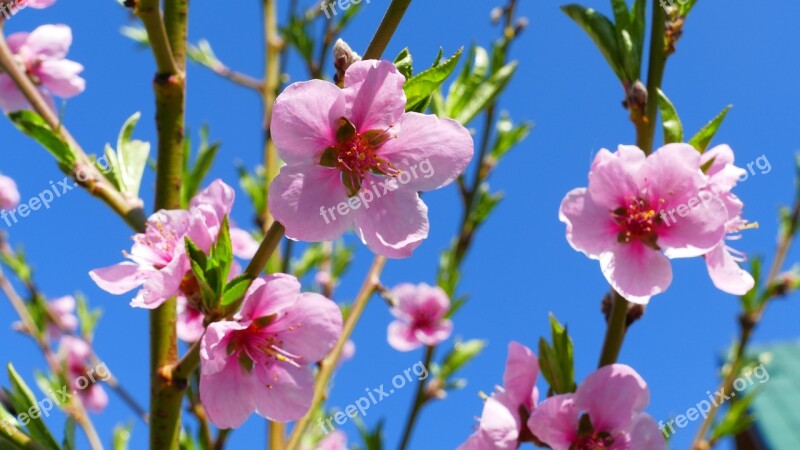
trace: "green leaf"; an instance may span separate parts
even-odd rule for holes
[[[77,306],[76,310],[80,324],[82,337],[88,342],[90,342],[97,324],[102,315],[102,311],[100,308],[90,309],[87,301],[84,295],[79,293],[75,295]]]
[[[196,46],[191,44],[188,45],[187,52],[187,57],[194,62],[213,69],[221,64],[217,57],[216,57],[210,44],[206,39],[201,39]]]
[[[383,433],[384,421],[381,419],[370,432],[363,423],[363,422],[359,420],[355,422],[360,435],[363,441],[366,450],[383,450]]]
[[[413,59],[408,48],[406,47],[398,54],[394,61],[394,63],[400,73],[404,75],[407,80],[413,77]]]
[[[406,81],[404,89],[407,99],[407,111],[419,103],[429,101],[429,96],[441,86],[448,77],[452,74],[460,59],[463,49],[459,49],[453,56],[439,65],[435,65],[429,69],[419,73]]]
[[[253,204],[255,211],[260,214],[266,209],[266,196],[264,187],[266,184],[263,167],[259,166],[256,170],[255,174],[251,174],[240,162],[237,166],[237,170],[239,177],[239,184],[243,191],[245,191]]]
[[[182,203],[186,208],[190,203],[192,198],[198,191],[204,179],[207,175],[212,166],[214,160],[221,144],[219,142],[209,143],[208,138],[209,133],[208,127],[204,126],[200,129],[201,143],[193,167],[184,171],[184,177],[181,191]],[[188,157],[188,152],[183,153]],[[186,163],[188,166],[188,159]]]
[[[113,435],[113,439],[112,450],[128,450],[129,442],[131,438],[131,432],[133,427],[133,423],[130,423],[126,425],[118,425],[114,428]]]
[[[145,48],[150,46],[149,37],[145,28],[140,26],[122,26],[120,29],[120,33],[125,36],[132,40],[140,46]]]
[[[542,374],[548,382],[552,393],[561,394],[574,392],[576,388],[574,373],[574,355],[573,344],[566,327],[559,323],[551,312],[550,316],[552,347],[544,338],[540,338],[539,345],[539,361]]]
[[[674,143],[679,143],[683,142],[683,127],[676,110],[674,106],[661,89],[658,89],[658,105],[661,113],[665,144]]]
[[[312,30],[308,28],[309,22],[303,18],[293,15],[288,25],[281,30],[284,40],[292,47],[296,49],[306,64],[311,64],[314,60],[314,43]]]
[[[19,413],[17,417],[28,430],[32,438],[47,449],[60,450],[60,447],[57,442],[48,429],[42,418],[42,411],[33,393],[16,371],[11,363],[8,363],[8,370],[9,378],[11,382],[12,390],[6,392],[15,410]]]
[[[498,160],[502,158],[509,150],[523,141],[529,134],[533,127],[533,123],[525,122],[515,126],[507,113],[503,113],[498,121],[496,128],[497,136],[490,154],[493,159]]]
[[[325,252],[322,243],[313,243],[307,247],[299,259],[292,262],[292,273],[299,278],[301,278],[308,273],[319,266],[325,258]]]
[[[627,79],[623,66],[618,45],[617,34],[614,24],[606,17],[594,9],[575,4],[561,6],[562,10],[585,31],[594,42],[614,72],[621,81],[636,81]]]
[[[487,344],[485,340],[474,339],[464,342],[460,341],[456,341],[452,350],[444,358],[439,370],[438,377],[442,380],[447,381],[470,361],[477,357]]]
[[[252,281],[252,277],[246,275],[241,275],[228,282],[224,290],[222,297],[221,305],[224,307],[233,303],[244,296]]]
[[[494,101],[510,80],[514,73],[517,67],[517,62],[515,61],[504,66],[494,74],[487,80],[479,85],[470,97],[469,102],[458,114],[454,119],[465,125],[472,121],[479,113]]]
[[[469,101],[475,90],[484,81],[489,69],[489,57],[487,52],[484,48],[477,46],[471,46],[467,61],[458,78],[450,85],[447,96],[442,115],[452,118],[456,117]]]
[[[41,116],[28,110],[14,112],[9,114],[9,117],[12,121],[21,131],[34,139],[52,154],[56,159],[63,170],[71,171],[75,164],[76,159],[75,155],[67,143],[62,139],[60,135],[51,129]]]
[[[217,279],[221,282],[228,279],[229,274],[233,259],[233,252],[229,228],[228,216],[226,215],[223,219],[216,241],[211,250],[211,256],[218,270]],[[215,289],[218,294],[222,294],[222,285],[220,285],[218,290]]]
[[[727,436],[734,436],[747,429],[753,424],[754,418],[748,412],[749,407],[760,390],[756,389],[746,394],[742,399],[737,396],[737,401],[727,403],[729,404],[728,411],[721,421],[713,428],[710,439],[714,441]]]
[[[75,440],[76,424],[74,418],[70,416],[67,419],[64,429],[63,450],[76,450],[77,448]]]
[[[118,137],[116,151],[107,144],[105,148],[105,154],[108,164],[108,168],[99,167],[108,179],[114,183],[120,191],[137,199],[144,171],[150,151],[150,143],[131,139],[135,127],[141,115],[137,112],[127,119],[123,125]]]
[[[695,136],[690,139],[689,144],[696,148],[701,154],[705,151],[721,125],[732,105],[728,105],[713,119],[700,130]]]
[[[630,25],[630,18],[626,0],[611,0],[614,16],[616,26],[620,29],[629,29]]]

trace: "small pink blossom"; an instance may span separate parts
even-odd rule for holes
[[[21,199],[15,181],[11,178],[0,174],[0,209],[6,210],[10,210],[16,207]]]
[[[327,435],[321,440],[316,445],[313,450],[349,450],[347,443],[347,436],[343,431],[339,430],[335,430]]]
[[[650,400],[650,394],[645,382],[634,369],[626,365],[614,364],[599,369],[587,377],[573,394],[556,395],[545,400],[534,410],[528,421],[528,427],[535,436],[554,450],[589,449],[638,450],[666,450],[665,441],[655,421],[647,414],[643,412]]]
[[[96,269],[90,272],[91,277],[99,287],[113,294],[122,294],[136,288],[141,287],[130,305],[150,309],[156,308],[180,292],[182,283],[193,284],[186,276],[190,270],[190,263],[185,248],[185,237],[189,237],[206,254],[216,240],[225,216],[229,216],[235,197],[234,189],[220,180],[216,180],[192,199],[189,210],[162,210],[155,213],[148,219],[145,232],[136,234],[131,252],[124,255],[130,260],[106,268]],[[247,241],[242,230],[231,234],[235,256],[252,257],[252,243]],[[234,233],[239,237],[234,240]]]
[[[200,396],[210,420],[220,428],[238,428],[254,412],[270,420],[284,422],[297,419],[305,414],[311,406],[314,380],[312,366],[325,357],[335,344],[342,332],[342,313],[335,303],[317,293],[301,293],[299,280],[289,275],[276,274],[254,280],[247,293],[241,310],[232,320],[211,323],[201,342],[201,363]]]
[[[75,314],[76,305],[76,301],[74,297],[69,295],[54,299],[48,302],[47,307],[49,314],[58,322],[57,324],[51,323],[48,324],[48,334],[49,338],[54,340],[60,338],[64,331],[73,332],[78,328],[78,318]]]
[[[700,171],[700,154],[688,144],[668,144],[646,157],[640,149],[634,146],[620,146],[615,154],[603,148],[594,159],[589,175],[589,187],[571,190],[563,200],[560,209],[560,220],[567,224],[567,239],[573,248],[600,262],[603,274],[614,289],[632,303],[647,304],[651,296],[665,291],[672,281],[672,269],[668,258],[699,256],[713,249],[724,237],[727,214],[723,201],[713,196],[698,207],[693,207],[689,214],[672,223],[665,223],[664,212],[694,204],[709,178]]]
[[[330,82],[315,80],[291,84],[277,99],[271,123],[272,134],[280,156],[286,163],[270,187],[269,210],[284,227],[289,238],[310,241],[334,240],[352,227],[361,239],[373,252],[394,258],[407,258],[428,234],[427,207],[417,192],[438,189],[452,182],[465,168],[472,157],[474,144],[470,133],[456,121],[412,112],[405,113],[406,99],[403,89],[405,79],[391,62],[370,60],[353,63],[347,70],[343,90]]]
[[[392,315],[397,318],[388,326],[388,343],[398,351],[409,351],[424,346],[434,346],[444,341],[451,335],[453,326],[451,321],[444,317],[450,309],[450,300],[445,292],[439,286],[433,287],[423,283],[418,285],[402,284],[396,287],[391,293],[397,303],[391,310]]]
[[[187,343],[193,343],[199,341],[202,337],[205,331],[204,321],[205,319],[203,312],[193,306],[187,301],[186,297],[181,295],[177,300],[177,313],[178,315],[176,325],[178,338]]]
[[[56,0],[26,0],[28,1],[23,0],[21,1],[17,0],[19,4],[24,3],[26,7],[30,7],[36,9],[43,9],[48,7],[54,4]]]
[[[740,267],[738,263],[746,260],[746,255],[726,245],[725,240],[736,240],[741,237],[736,233],[748,226],[748,222],[742,219],[743,203],[732,191],[741,177],[747,173],[744,169],[734,166],[734,152],[728,145],[719,145],[703,154],[700,161],[701,165],[711,164],[708,168],[707,173],[709,177],[708,190],[724,202],[727,211],[728,219],[725,225],[726,235],[716,246],[705,255],[706,262],[709,274],[715,286],[725,292],[735,295],[743,295],[753,288],[755,283],[751,274]]]
[[[490,396],[485,402],[478,429],[457,450],[510,450],[517,449],[524,434],[528,432],[525,417],[537,408],[539,394],[536,384],[539,372],[538,360],[531,350],[525,346],[516,342],[511,341],[503,379],[503,387],[497,387],[497,391]]]
[[[86,81],[78,75],[85,69],[79,63],[65,59],[72,42],[72,31],[67,25],[42,25],[32,32],[15,33],[7,37],[8,45],[23,69],[40,90],[53,109],[56,110],[52,97],[70,98],[84,91]],[[0,106],[6,113],[20,110],[28,107],[28,102],[8,74],[0,73]],[[47,1],[38,0],[28,3],[33,7],[41,7],[48,6]]]
[[[66,371],[66,377],[70,385],[70,390],[77,393],[83,405],[90,411],[98,413],[104,409],[108,403],[108,395],[100,384],[102,374],[100,370],[93,369],[89,364],[92,353],[90,345],[82,339],[66,335],[61,338],[59,352],[61,357],[65,363]]]

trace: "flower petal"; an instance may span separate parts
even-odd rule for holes
[[[650,416],[644,413],[640,413],[634,417],[630,433],[630,449],[662,450],[666,450],[666,445],[664,437],[655,420]]]
[[[308,165],[285,165],[270,185],[269,200],[269,210],[273,215],[286,229],[286,236],[292,239],[314,242],[335,240],[351,227],[353,218],[349,208],[345,209],[348,199],[346,190],[338,170]],[[340,214],[342,210],[347,212]]]
[[[565,394],[563,395],[556,395],[545,400],[532,412],[527,424],[530,431],[541,441],[547,444],[554,450],[569,450],[576,439],[579,419],[580,410],[574,406],[574,394]]]
[[[48,24],[40,26],[30,33],[24,47],[24,52],[34,56],[44,57],[56,59],[64,58],[68,52],[72,42],[72,32],[69,26],[61,24],[53,25]]]
[[[415,335],[420,342],[427,346],[434,346],[448,339],[452,333],[453,327],[452,321],[447,318],[427,327],[420,327],[415,329]]]
[[[235,319],[241,321],[251,321],[276,314],[298,303],[301,287],[300,282],[293,276],[286,274],[279,273],[257,278],[252,282],[247,292],[240,312],[236,314]]]
[[[297,362],[301,365],[310,365],[323,359],[334,346],[342,331],[342,313],[337,304],[319,294],[307,292],[300,295],[295,305],[288,309],[274,322],[268,328],[268,332],[279,334],[282,341],[281,348],[291,354],[298,355],[301,359]]]
[[[601,253],[608,251],[617,240],[618,227],[614,222],[608,209],[597,205],[592,199],[586,188],[577,188],[569,192],[562,201],[559,213],[559,220],[567,225],[567,240],[574,249],[582,252],[592,259],[598,259]]]
[[[220,429],[237,428],[243,424],[256,409],[257,398],[265,390],[254,373],[246,373],[236,358],[229,358],[223,369],[211,374],[201,373],[200,382],[200,396],[202,404],[210,421]]]
[[[611,211],[627,203],[626,198],[639,196],[641,188],[641,181],[638,174],[646,159],[644,152],[634,146],[619,146],[618,151],[613,153],[606,149],[601,149],[595,157],[589,175],[589,185],[588,190],[594,202],[599,206]]]
[[[428,236],[429,226],[427,214],[428,208],[422,201],[417,193],[412,191],[395,190],[384,194],[373,202],[368,208],[356,209],[354,217],[356,231],[363,242],[374,252],[392,258],[405,258],[410,256],[415,248]]]
[[[405,111],[406,103],[406,98],[403,88],[405,78],[390,61],[383,60],[363,60],[355,63],[349,67],[345,75],[345,86],[343,90],[346,99],[348,111],[346,115],[360,133],[371,130],[386,130],[391,127],[398,124]]]
[[[96,284],[102,289],[110,293],[117,295],[122,294],[142,285],[155,271],[143,268],[139,265],[132,262],[123,262],[115,265],[90,271],[89,275]]]
[[[406,188],[418,191],[428,191],[441,188],[456,179],[466,168],[473,156],[474,150],[474,141],[468,130],[458,122],[447,118],[440,119],[433,115],[425,115],[411,112],[404,115],[399,122],[399,132],[396,138],[388,140],[379,150],[379,154],[405,173],[398,176],[400,183],[405,184]]]
[[[86,81],[78,75],[85,69],[81,64],[73,61],[62,59],[55,60],[49,59],[41,62],[35,73],[40,79],[44,87],[52,94],[64,98],[70,98],[84,91],[86,86]]]
[[[391,347],[398,351],[405,352],[416,349],[422,346],[422,344],[417,337],[414,329],[408,324],[401,321],[394,321],[387,327],[387,340]]]
[[[270,366],[256,365],[255,373],[262,384],[258,390],[252,393],[255,398],[258,414],[270,420],[281,422],[286,422],[300,418],[307,413],[311,406],[314,393],[314,380],[311,370],[307,367],[296,367],[283,364],[271,364]]]
[[[16,86],[12,79],[6,73],[0,73],[0,109],[2,109],[4,113],[9,113],[19,111],[24,109],[28,106],[28,102],[26,98]]]
[[[517,405],[525,405],[528,409],[532,409],[538,401],[538,392],[535,385],[539,372],[539,365],[538,360],[534,353],[527,347],[517,342],[511,341],[508,347],[508,354],[503,377],[503,386],[507,395],[512,402]],[[530,404],[533,396],[533,404]]]
[[[747,271],[741,268],[735,258],[731,255],[730,250],[722,240],[717,246],[705,255],[705,259],[708,271],[714,285],[719,289],[727,293],[740,296],[745,294],[752,289],[755,283],[752,275]]]
[[[630,302],[641,304],[647,304],[651,296],[664,292],[672,282],[672,269],[669,261],[663,254],[636,241],[625,244],[617,243],[611,251],[602,254],[600,258],[601,269],[607,280],[617,292]]]
[[[256,252],[260,244],[254,239],[250,233],[245,230],[235,227],[230,227],[230,235],[233,253],[236,257],[244,259],[252,259]]]
[[[337,86],[329,82],[318,80],[290,84],[278,97],[275,102],[271,122],[271,133],[281,159],[290,165],[295,163],[318,164],[322,151],[336,143],[335,135],[339,119],[346,115],[345,95]]]
[[[650,401],[650,395],[646,383],[634,369],[624,364],[612,364],[603,367],[586,377],[577,390],[574,397],[575,407],[589,413],[593,427],[597,430],[603,430],[609,432],[626,430],[631,425],[634,414],[643,411]]]
[[[201,363],[201,375],[213,375],[225,369],[229,359],[236,359],[234,358],[229,358],[227,346],[231,336],[234,332],[248,328],[247,326],[238,322],[230,321],[220,321],[211,323],[201,341],[200,353]]]

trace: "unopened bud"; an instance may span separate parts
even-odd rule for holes
[[[351,65],[361,60],[361,56],[354,52],[346,42],[340,38],[336,42],[333,49],[334,59],[334,66],[336,70],[336,74],[334,80],[340,87],[344,85],[344,77],[347,70]]]
[[[503,9],[499,7],[494,7],[496,8],[493,8],[490,14],[491,22],[496,25],[499,22],[503,15]]]
[[[630,327],[635,322],[643,316],[645,312],[645,307],[646,306],[629,302],[627,302],[626,328]],[[604,297],[601,304],[601,310],[608,322],[611,313],[613,298],[613,293],[607,293]]]
[[[526,29],[529,24],[529,20],[525,17],[522,17],[517,20],[515,27],[515,35],[519,35],[524,29]]]

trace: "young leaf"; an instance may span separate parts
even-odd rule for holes
[[[460,59],[463,49],[459,49],[453,56],[439,65],[435,65],[429,69],[419,73],[406,81],[404,88],[407,99],[407,110],[409,110],[414,106],[429,99],[430,95],[441,86],[444,82],[453,72]]]
[[[64,429],[63,450],[76,450],[77,448],[75,440],[76,423],[73,417],[69,416],[67,419]]]
[[[26,134],[34,139],[52,154],[53,154],[61,167],[68,171],[72,169],[76,161],[76,157],[67,143],[62,139],[60,135],[53,131],[41,116],[31,111],[25,110],[9,113],[9,117],[16,126]]]
[[[515,72],[518,63],[515,61],[504,66],[476,88],[470,97],[468,102],[455,118],[456,120],[465,125],[472,121],[481,111],[491,104],[505,87]]]
[[[475,90],[485,79],[489,69],[489,57],[487,52],[484,48],[477,46],[471,46],[467,61],[462,70],[458,78],[450,85],[444,108],[444,116],[453,118],[456,117],[469,101]]]
[[[225,288],[222,297],[221,306],[225,307],[233,303],[244,296],[252,282],[252,278],[248,275],[241,275],[228,282]]]
[[[407,80],[413,77],[413,59],[408,48],[404,48],[398,55],[395,59],[394,63],[397,68],[399,72],[405,76]]]
[[[548,344],[544,338],[540,338],[539,345],[539,361],[542,374],[549,383],[551,391],[556,394],[562,394],[574,392],[576,387],[574,379],[574,363],[573,344],[566,327],[560,324],[552,313],[550,315],[552,346]]]
[[[575,4],[571,4],[560,7],[563,11],[585,31],[594,42],[612,69],[621,81],[635,81],[626,79],[625,71],[621,63],[622,59],[619,51],[616,28],[612,22],[605,16],[593,9]]]
[[[201,142],[194,165],[191,169],[185,170],[181,193],[182,197],[182,204],[188,207],[192,197],[198,192],[199,188],[211,167],[214,159],[219,149],[221,144],[217,142],[209,144],[208,139],[209,129],[205,126],[200,129]],[[188,156],[188,153],[183,153]]]
[[[700,130],[695,136],[690,139],[689,144],[696,148],[701,154],[705,151],[721,125],[732,105],[728,105],[713,119]]]
[[[515,126],[507,113],[503,113],[498,121],[496,126],[497,136],[490,154],[495,160],[499,160],[512,148],[524,140],[529,134],[533,127],[533,123],[525,122]]]
[[[661,89],[658,89],[658,105],[661,113],[665,144],[683,142],[683,127],[676,110],[674,106]]]
[[[456,341],[453,348],[445,357],[439,369],[438,378],[446,382],[465,365],[479,355],[480,353],[487,345],[486,341],[474,339],[464,342],[460,341]]]
[[[32,438],[47,449],[60,450],[60,446],[47,428],[42,418],[42,412],[33,393],[16,371],[11,363],[8,363],[8,370],[9,378],[11,382],[12,390],[6,392],[14,408],[19,414],[19,418],[29,431]]]
[[[126,425],[118,425],[114,428],[113,435],[113,439],[112,450],[128,450],[128,445],[131,437],[131,433],[133,426],[131,423]]]

